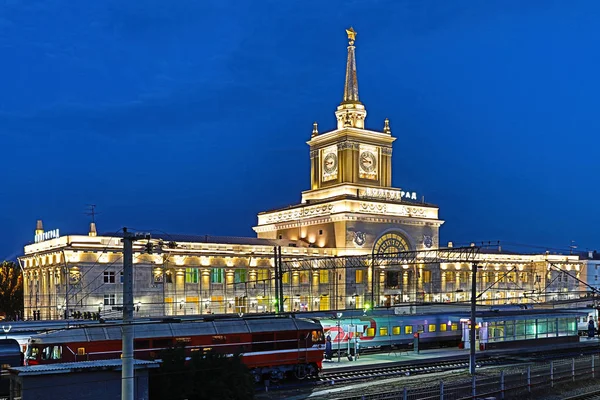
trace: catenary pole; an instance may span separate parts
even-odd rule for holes
[[[475,375],[476,359],[476,343],[475,339],[476,335],[476,306],[477,296],[476,292],[477,286],[477,271],[478,267],[476,263],[472,263],[471,300],[470,325],[470,346],[469,371],[471,375]]]
[[[278,300],[279,312],[282,313],[284,312],[284,304],[283,283],[283,273],[282,252],[281,246],[278,246],[278,257],[279,263],[278,261],[279,269],[279,298]],[[290,283],[291,281],[291,276],[290,278]]]
[[[277,246],[275,246],[274,249],[274,272],[275,294],[275,300],[271,303],[275,303],[275,312],[279,314],[279,279],[280,279],[278,270],[278,261],[279,263],[278,257]]]
[[[121,400],[134,400],[134,361],[133,344],[134,340],[133,329],[133,314],[134,310],[133,287],[133,241],[143,238],[150,239],[150,235],[142,235],[128,232],[127,228],[123,228],[123,316],[122,339],[122,381]]]

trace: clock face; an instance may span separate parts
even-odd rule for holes
[[[364,172],[369,173],[374,172],[376,168],[376,161],[377,163],[376,157],[372,152],[368,151],[363,151],[360,155],[359,163],[360,167]]]
[[[337,159],[337,155],[334,153],[328,153],[325,157],[323,161],[323,170],[326,174],[330,174],[334,173],[337,169],[338,160]]]

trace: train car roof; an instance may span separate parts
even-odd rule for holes
[[[565,318],[586,316],[588,313],[579,310],[559,309],[536,309],[532,310],[521,310],[499,311],[491,311],[477,312],[476,316],[478,320],[489,321],[514,320],[521,320],[541,318]]]
[[[283,331],[304,329],[309,330],[320,328],[320,324],[309,320],[292,318],[261,318],[257,319],[231,319],[197,322],[163,323],[133,324],[135,339],[183,337],[199,335],[219,335]],[[99,326],[67,329],[31,336],[31,343],[57,343],[84,342],[108,340],[121,340],[122,326]]]

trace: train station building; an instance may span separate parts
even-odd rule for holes
[[[175,235],[153,235],[151,242],[155,251],[148,255],[146,241],[138,241],[134,248],[135,294],[137,316],[182,315],[217,313],[257,313],[274,311],[274,249],[280,245],[283,259],[288,261],[347,256],[381,255],[403,251],[425,251],[453,245],[440,242],[439,230],[444,221],[439,218],[439,206],[422,201],[416,193],[392,184],[392,165],[394,137],[389,119],[372,124],[380,129],[367,128],[367,108],[359,99],[355,42],[356,32],[349,28],[345,77],[342,100],[335,111],[335,129],[321,132],[316,122],[308,138],[311,188],[301,193],[300,201],[285,208],[260,212],[255,230],[257,237],[251,238]],[[118,235],[99,235],[93,222],[86,233],[62,234],[58,229],[47,231],[39,220],[33,243],[27,244],[19,261],[24,274],[25,318],[32,319],[35,311],[41,319],[63,318],[77,312],[99,312],[104,316],[119,316],[122,305],[122,240]],[[350,269],[303,269],[283,271],[283,310],[311,311],[426,302],[460,302],[469,300],[471,263],[441,262],[404,265],[385,265],[375,276],[369,263]],[[476,261],[483,267],[477,282],[483,303],[531,302],[578,296],[584,277],[578,255],[511,254],[498,249],[478,252]],[[369,304],[373,287],[377,287],[377,297]]]

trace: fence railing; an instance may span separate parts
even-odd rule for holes
[[[599,355],[587,356],[558,360],[521,366],[511,366],[508,371],[502,370],[494,375],[480,376],[450,381],[441,381],[436,385],[429,384],[425,387],[405,387],[390,391],[353,396],[342,398],[346,400],[431,400],[435,399],[446,400],[475,399],[509,399],[544,390],[550,390],[563,383],[570,382],[585,381],[589,384],[591,379],[600,378],[600,371],[596,371],[596,367],[600,362]]]

